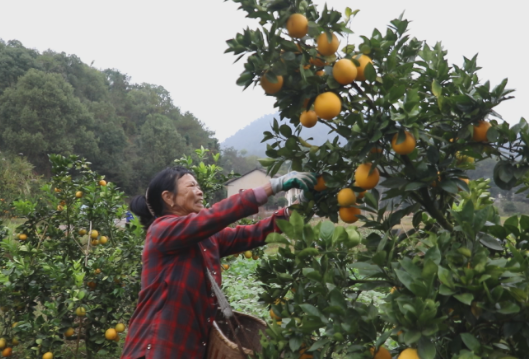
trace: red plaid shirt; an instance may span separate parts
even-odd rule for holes
[[[206,275],[205,266],[210,269],[218,284],[221,284],[220,258],[264,245],[265,237],[272,232],[280,232],[275,223],[275,217],[284,218],[284,209],[254,225],[225,228],[230,224],[241,218],[257,213],[259,204],[252,190],[248,190],[222,201],[198,213],[185,216],[168,215],[157,219],[150,227],[147,233],[143,254],[142,285],[137,306],[129,324],[129,329],[121,359],[136,359],[144,356],[148,359],[201,359],[205,357],[209,332],[217,311],[216,302]]]

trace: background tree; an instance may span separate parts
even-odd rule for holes
[[[74,153],[84,154],[89,157],[95,157],[98,152],[98,145],[93,131],[94,125],[94,120],[83,104],[74,95],[73,88],[57,74],[48,74],[39,70],[31,69],[18,81],[16,85],[6,89],[0,98],[0,125],[3,129],[1,141],[2,147],[14,153],[22,153],[29,158],[37,158],[38,170],[49,173],[50,168],[43,165],[48,153],[52,152],[69,154]]]

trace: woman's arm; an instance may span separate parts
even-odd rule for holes
[[[238,253],[258,247],[266,244],[265,241],[269,233],[276,232],[281,232],[279,228],[276,224],[276,219],[288,219],[287,211],[286,207],[276,212],[271,216],[253,225],[241,225],[234,228],[227,228],[223,230],[214,237],[217,241],[221,258],[229,255]]]
[[[215,204],[210,208],[201,210],[197,215],[195,213],[184,216],[166,216],[159,219],[154,222],[149,229],[148,234],[153,244],[160,250],[164,252],[169,252],[178,250],[195,244],[207,238],[220,231],[230,224],[240,219],[258,212],[258,207],[266,202],[267,198],[267,191],[263,187],[255,190],[247,190],[223,200]],[[256,198],[255,192],[262,194]]]

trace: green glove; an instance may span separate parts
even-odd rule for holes
[[[299,188],[297,189],[307,190],[311,189],[316,185],[317,181],[315,175],[311,173],[307,172],[298,172],[294,171],[278,178],[272,178],[270,181],[273,193],[275,194],[282,191],[287,191],[293,188]]]

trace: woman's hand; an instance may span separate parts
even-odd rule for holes
[[[310,190],[316,185],[317,181],[315,175],[311,173],[307,172],[298,172],[294,171],[278,178],[272,178],[270,181],[271,189],[273,194],[283,191],[287,191],[293,188],[296,188],[304,190]]]

